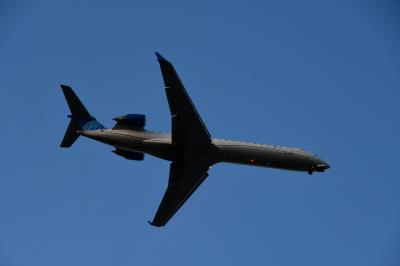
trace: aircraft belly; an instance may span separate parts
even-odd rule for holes
[[[147,140],[143,141],[143,152],[147,153],[154,156],[167,160],[172,161],[175,159],[175,149],[174,145],[172,145],[170,140],[168,139],[149,139],[151,140]]]
[[[175,154],[173,146],[168,139],[152,139],[148,140],[144,139],[126,139],[126,141],[120,142],[124,149],[143,152],[162,159],[171,161],[174,160],[174,156]]]
[[[167,160],[173,160],[174,156],[174,150],[169,139],[167,138],[151,139],[147,139],[143,136],[132,134],[127,133],[123,131],[119,130],[105,131],[87,131],[80,133],[87,137],[118,148],[124,150],[136,152],[142,152]]]
[[[303,171],[309,168],[311,163],[309,159],[294,153],[284,151],[277,149],[268,148],[264,146],[228,145],[216,145],[221,152],[221,161],[234,163],[251,165],[256,166],[277,168]]]

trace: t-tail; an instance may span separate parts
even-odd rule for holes
[[[74,92],[71,87],[65,85],[61,85],[61,87],[72,115],[67,115],[71,119],[63,139],[60,146],[66,148],[71,147],[76,140],[80,136],[79,131],[84,130],[95,130],[104,129],[105,127],[101,124],[88,112],[86,108],[79,99]]]

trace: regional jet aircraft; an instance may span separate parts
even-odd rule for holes
[[[70,147],[79,136],[84,136],[115,147],[114,153],[129,160],[143,160],[145,153],[158,157],[165,160],[171,161],[168,186],[153,220],[150,224],[159,227],[164,226],[208,176],[208,171],[212,165],[222,162],[234,163],[301,171],[310,173],[317,172],[322,172],[330,167],[327,163],[311,153],[300,149],[270,145],[266,145],[212,138],[189,96],[172,64],[158,53],[156,53],[157,58],[160,65],[171,115],[171,134],[165,134],[145,129],[146,119],[145,115],[139,114],[129,114],[113,118],[116,122],[113,128],[107,129],[90,114],[71,88],[65,85],[61,86],[71,112],[69,125],[60,147]]]

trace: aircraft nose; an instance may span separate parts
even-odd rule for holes
[[[330,165],[324,161],[320,159],[319,160],[318,158],[317,163],[315,166],[315,170],[319,172],[323,172],[331,167],[330,166]]]

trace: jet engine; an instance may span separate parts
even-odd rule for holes
[[[134,160],[139,161],[144,160],[144,158],[145,154],[140,152],[134,152],[121,149],[116,148],[118,149],[111,151],[114,153],[125,158],[126,159],[130,160]]]
[[[123,116],[119,116],[113,119],[113,120],[117,121],[117,122],[113,129],[130,129],[128,128],[137,129],[142,129],[145,127],[146,123],[146,116],[142,114],[128,114]]]

